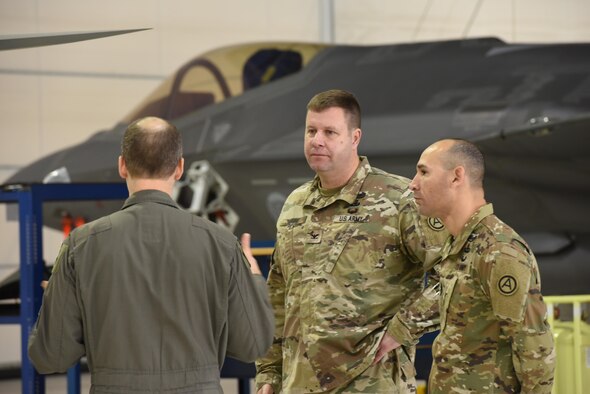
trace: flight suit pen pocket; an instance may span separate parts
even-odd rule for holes
[[[329,251],[327,261],[324,267],[324,271],[327,273],[331,273],[333,270],[339,258],[351,237],[352,237],[358,233],[358,228],[349,228],[338,237],[334,242]]]

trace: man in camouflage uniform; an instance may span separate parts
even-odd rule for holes
[[[426,219],[419,216],[408,189],[409,180],[371,167],[367,159],[356,154],[361,137],[359,105],[353,95],[336,89],[318,94],[308,104],[304,148],[307,162],[317,175],[314,179],[295,190],[287,199],[277,223],[277,240],[268,281],[276,322],[274,343],[267,355],[257,362],[257,393],[382,393],[415,392],[414,345],[421,334],[438,328],[438,299],[421,295],[424,274],[440,257],[440,247],[448,235],[441,226],[433,226],[438,232],[428,228]]]
[[[429,381],[429,393],[551,393],[555,360],[553,338],[546,320],[546,310],[540,290],[540,278],[536,261],[529,247],[517,233],[494,215],[492,205],[486,203],[482,184],[484,171],[483,156],[474,144],[463,140],[442,140],[432,145],[424,151],[417,165],[417,173],[410,185],[421,214],[439,217],[452,235],[443,248],[443,261],[435,268],[439,271],[442,290],[440,301],[441,332],[433,344],[433,365]]]

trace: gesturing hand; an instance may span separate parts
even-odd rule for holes
[[[252,253],[250,244],[251,242],[251,236],[248,232],[241,235],[241,243],[243,251],[248,260],[250,264],[251,272],[254,274],[262,275],[261,271],[257,262]]]

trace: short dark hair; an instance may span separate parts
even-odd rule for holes
[[[362,127],[361,126],[361,111],[359,102],[353,94],[345,90],[333,89],[316,94],[309,102],[307,106],[307,110],[315,112],[320,112],[333,107],[342,108],[348,117],[348,122],[350,130]]]
[[[145,117],[132,122],[127,128],[124,134],[121,145],[121,153],[130,176],[154,179],[164,179],[173,174],[182,156],[182,138],[175,126],[165,120],[154,117]]]
[[[459,165],[462,165],[469,177],[472,186],[479,187],[483,187],[483,182],[485,170],[484,156],[480,149],[472,142],[462,139],[450,139],[454,142],[447,152],[447,162],[449,167],[453,168]]]

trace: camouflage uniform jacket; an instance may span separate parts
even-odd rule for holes
[[[446,231],[433,232],[433,237],[425,237],[426,219],[418,216],[411,194],[407,191],[408,179],[386,173],[370,166],[366,158],[361,158],[361,163],[348,183],[334,196],[322,197],[317,177],[294,191],[286,201],[277,223],[277,240],[268,281],[276,322],[274,343],[267,355],[257,362],[257,387],[269,382],[276,392],[293,393],[323,392],[345,387],[371,365],[383,334],[387,331],[410,349],[422,333],[438,328],[438,300],[419,297],[424,274],[440,257],[440,249],[446,236]],[[406,352],[398,352],[408,377],[414,377],[413,365]],[[436,312],[436,322],[426,320],[428,316],[415,316],[421,311],[431,311],[434,303]],[[365,388],[366,392],[376,392],[374,386]],[[390,373],[388,393],[393,384]],[[406,305],[405,313],[395,313]]]
[[[522,238],[494,215],[492,204],[487,204],[472,216],[462,231],[454,240],[450,239],[443,249],[443,261],[435,268],[439,271],[442,288],[440,312],[441,332],[433,344],[433,365],[429,381],[429,393],[550,393],[553,381],[554,363],[553,338],[546,320],[546,310],[540,290],[540,278],[535,258]]]

